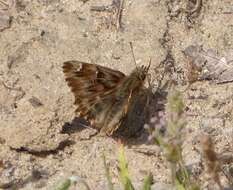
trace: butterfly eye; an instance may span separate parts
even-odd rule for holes
[[[142,68],[141,67],[139,71],[138,69],[138,75],[137,76],[139,80],[144,80],[145,79],[145,75]]]

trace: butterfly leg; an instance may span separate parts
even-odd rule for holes
[[[124,108],[124,115],[126,115],[128,111],[130,103],[130,102],[132,95],[132,91],[131,91],[127,101],[127,103]]]
[[[149,108],[150,100],[150,91],[148,90],[146,94],[146,104],[144,108],[144,109],[148,108]],[[145,111],[146,110],[144,110],[144,111]]]

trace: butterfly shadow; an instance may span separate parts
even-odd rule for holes
[[[75,117],[71,122],[67,122],[63,125],[61,133],[62,133],[70,135],[76,133],[81,133],[83,131],[88,130],[94,132],[92,133],[96,133],[96,130],[90,127],[90,123],[84,119],[79,117]]]
[[[118,130],[113,133],[112,138],[129,146],[145,144],[148,144],[148,140],[150,135],[146,129],[144,128],[145,124],[150,124],[151,117],[157,115],[158,112],[164,111],[164,102],[166,99],[166,93],[161,91],[154,93],[146,91],[148,92],[142,94],[137,97],[130,107],[128,111],[127,116],[122,120],[121,125]],[[63,125],[61,133],[67,134],[69,135],[76,134],[82,139],[89,139],[99,133],[97,130],[91,127],[90,123],[84,119],[79,117],[75,117],[71,122],[67,122]],[[111,138],[111,137],[106,136],[106,138]],[[100,134],[101,137],[104,136]]]

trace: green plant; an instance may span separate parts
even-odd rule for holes
[[[133,185],[129,175],[128,169],[128,165],[125,158],[123,145],[120,145],[118,155],[118,162],[119,178],[122,184],[124,190],[135,190],[135,188]],[[151,174],[149,174],[149,175],[145,177],[141,190],[150,190],[153,179]],[[107,167],[105,156],[103,156],[105,170],[107,181],[108,179],[108,189],[110,190],[114,190],[111,180],[109,169],[108,165]]]
[[[63,181],[59,182],[57,186],[53,189],[56,190],[67,190],[72,186],[70,185],[75,184],[79,182],[80,183],[84,184],[84,186],[85,186],[87,190],[90,190],[90,188],[86,182],[81,178],[77,176],[72,176],[68,178]]]
[[[170,91],[168,95],[167,102],[165,110],[165,115],[160,115],[160,119],[155,119],[156,123],[154,123],[154,129],[152,133],[152,139],[154,139],[155,144],[159,145],[161,148],[167,161],[169,162],[171,170],[171,176],[173,185],[175,186],[177,190],[196,190],[200,189],[198,185],[190,179],[190,175],[184,163],[182,153],[182,147],[185,135],[184,130],[186,125],[186,121],[184,115],[184,105],[182,96],[180,92],[173,87]],[[159,129],[166,128],[166,134],[161,134]]]

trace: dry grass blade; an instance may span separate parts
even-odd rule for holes
[[[207,135],[202,135],[201,139],[201,143],[204,156],[204,159],[206,163],[207,171],[212,177],[212,178],[219,187],[222,190],[224,189],[221,183],[219,174],[221,170],[220,168],[220,164],[218,158],[218,157],[214,149],[214,145],[211,138]]]

